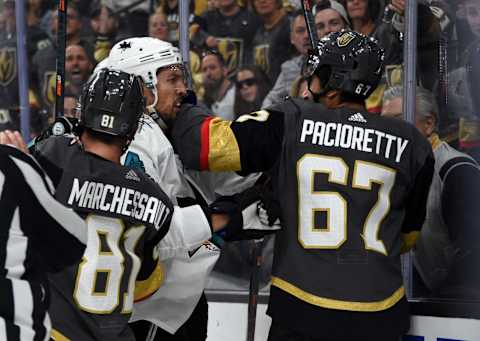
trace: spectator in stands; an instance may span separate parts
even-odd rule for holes
[[[371,36],[378,40],[381,47],[385,49],[385,65],[396,64],[401,64],[402,61],[403,49],[400,39],[399,32],[389,23],[382,22],[381,2],[377,0],[347,0],[346,5],[347,11],[353,30],[361,33],[367,36]]]
[[[165,41],[169,41],[170,33],[166,15],[164,13],[160,7],[154,12],[150,15],[149,20],[149,36],[155,38]],[[190,49],[189,54],[190,61],[189,65],[193,83],[193,88],[196,94],[199,101],[203,101],[204,93],[203,82],[201,68],[200,58],[198,54],[192,49]]]
[[[465,11],[466,19],[472,33],[478,38],[480,37],[480,4],[478,1],[474,0],[464,0]]]
[[[19,99],[18,80],[18,71],[21,67],[18,65],[17,54],[15,10],[15,2],[9,0],[0,2],[1,9],[0,13],[4,21],[4,29],[0,31],[0,110],[2,113],[0,119],[0,130],[7,129],[18,129],[18,116],[20,97]],[[37,50],[46,47],[50,42],[47,35],[40,29],[35,24],[27,26],[27,55],[29,64],[33,55]],[[35,89],[30,82],[29,101],[38,105],[38,98],[36,95]],[[29,73],[33,73],[33,69],[29,66]]]
[[[87,50],[83,45],[77,44],[72,44],[67,46],[65,54],[66,54],[65,61],[65,70],[66,74],[65,81],[65,87],[68,87],[73,94],[78,97],[80,95],[83,86],[89,78],[94,66],[94,59],[92,55],[89,55]],[[46,100],[53,105],[55,102],[56,80],[53,74],[53,76],[49,78],[46,91]]]
[[[112,8],[102,4],[93,7],[90,17],[90,24],[94,34],[94,40],[93,45],[95,46],[94,53],[95,62],[98,63],[107,57],[112,47],[117,41],[117,37],[119,30],[119,18],[114,12]]]
[[[201,65],[201,69],[203,76],[203,82],[205,89],[204,103],[212,110],[214,114],[219,115],[223,118],[232,120],[234,117],[234,113],[233,109],[235,97],[235,85],[227,78],[228,70],[222,55],[216,50],[208,50],[202,54]]]
[[[179,11],[178,0],[161,0],[160,3],[160,8],[163,13],[167,16],[167,20],[169,28],[170,36],[168,40],[173,44],[177,45],[179,38]],[[189,10],[190,13],[189,24],[198,23],[199,19],[194,13],[195,5],[195,1],[191,0]]]
[[[290,43],[290,23],[286,11],[283,9],[282,0],[253,0],[253,7],[256,14],[260,16],[262,24],[258,29],[253,40],[253,58],[254,64],[260,66],[266,73],[269,77],[272,84],[274,84],[281,70],[281,64],[291,57],[291,52],[292,47]]]
[[[262,70],[256,66],[247,66],[240,68],[236,75],[235,80],[236,89],[235,94],[235,99],[233,111],[237,116],[239,116],[257,111],[262,106],[262,102],[270,87],[270,84],[268,78]]]
[[[158,10],[152,14],[149,18],[149,31],[148,36],[159,39],[164,41],[168,41],[170,32],[169,33],[169,29],[166,15],[161,11]]]
[[[480,276],[478,269],[480,262],[480,232],[479,228],[480,217],[477,202],[480,192],[480,168],[474,159],[456,150],[445,142],[441,141],[437,133],[438,121],[437,122],[438,109],[433,94],[428,90],[417,87],[416,94],[417,98],[415,116],[415,126],[431,143],[434,152],[435,162],[435,171],[427,203],[427,212],[424,224],[414,250],[414,264],[424,284],[433,294],[437,294],[447,297],[480,298]],[[398,86],[389,89],[385,92],[382,116],[402,117],[402,106],[403,88]],[[414,283],[414,288],[418,287],[418,283]]]
[[[261,23],[259,18],[248,9],[240,7],[237,0],[222,0],[218,1],[217,8],[205,13],[199,22],[198,30],[194,35],[193,43],[198,47],[203,48],[214,48],[219,50],[222,54],[226,62],[230,74],[234,73],[240,67],[251,62],[251,56],[249,52],[252,50],[252,42],[256,29]]]
[[[44,105],[49,106],[53,105],[52,98],[49,98],[49,88],[48,86],[52,80],[50,78],[55,77],[57,50],[56,41],[54,40],[52,44],[40,50],[33,56],[32,68],[35,72],[33,81],[41,93],[41,95]],[[81,23],[82,18],[80,16],[75,3],[69,3],[68,6],[67,18],[66,41],[67,46],[74,44],[82,45],[86,50],[88,55],[93,55],[93,46],[80,36],[82,28]],[[51,11],[51,28],[56,37],[58,20],[58,14],[56,8]]]
[[[92,58],[88,54],[84,46],[75,44],[67,46],[66,53],[65,68],[66,72],[66,76],[70,83],[71,89],[75,96],[79,97],[83,86],[86,82],[90,76],[93,70],[94,64]]]
[[[67,88],[65,89],[64,100],[64,116],[67,117],[80,119],[80,112],[78,106],[78,96],[77,96]]]
[[[456,63],[457,55],[456,50],[457,42],[448,43],[452,38],[457,40],[456,34],[453,26],[454,20],[451,7],[446,0],[422,1],[418,1],[417,54],[418,73],[419,82],[423,87],[432,90],[438,85],[440,89],[446,88],[447,76],[446,71],[448,67],[453,68]],[[395,13],[392,19],[392,26],[399,32],[404,32],[404,24],[405,0],[392,0],[389,6]],[[448,59],[448,65],[440,65]],[[440,122],[445,123],[442,115]],[[443,91],[442,96],[446,96]]]
[[[120,27],[119,40],[127,37],[136,36],[143,36],[147,35],[148,29],[148,18],[150,10],[151,1],[146,1],[140,2],[136,0],[96,0],[103,4],[107,4],[108,7],[112,8],[115,13],[121,12],[119,17]],[[122,10],[135,3],[136,5],[130,8],[126,11]]]
[[[291,16],[290,37],[290,42],[295,47],[297,54],[296,56],[284,62],[281,66],[281,71],[272,90],[268,94],[263,102],[263,106],[265,107],[278,102],[288,95],[293,81],[300,75],[301,69],[311,45],[304,17],[303,11],[297,11]]]
[[[27,10],[26,16],[27,22],[27,50],[29,61],[30,62],[34,54],[39,50],[50,44],[49,36],[38,25],[40,20],[41,10],[40,5],[37,0],[35,1],[31,0],[27,2],[26,8]],[[16,24],[15,5],[15,1],[9,0],[2,0],[3,5],[1,17],[3,17],[4,25],[4,29],[0,29],[0,41],[13,39],[14,43],[16,38]]]
[[[472,46],[467,50],[463,59],[461,67],[449,73],[448,78],[448,101],[447,105],[448,111],[455,119],[459,120],[458,129],[459,146],[467,153],[472,156],[478,161],[480,161],[480,100],[477,89],[480,81],[480,46],[478,41],[473,43],[476,47]]]
[[[321,38],[332,32],[340,31],[342,29],[351,27],[350,21],[349,21],[347,13],[343,5],[335,0],[322,0],[315,6],[315,25],[317,32],[318,37]]]
[[[290,95],[291,97],[295,97],[302,98],[308,100],[313,100],[313,96],[312,96],[310,91],[308,91],[308,79],[304,76],[298,76],[292,84],[292,86],[290,91]]]

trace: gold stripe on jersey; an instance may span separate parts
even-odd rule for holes
[[[57,330],[56,329],[52,329],[51,333],[50,338],[55,341],[71,341],[70,339],[66,337],[61,333]]]
[[[367,302],[349,301],[339,300],[317,296],[309,293],[280,278],[273,276],[272,279],[272,284],[282,290],[308,303],[324,308],[341,310],[365,312],[373,312],[385,310],[396,304],[405,294],[405,290],[403,285],[390,296],[383,300],[379,301]]]
[[[135,284],[134,298],[134,302],[137,302],[147,298],[156,292],[160,287],[163,283],[165,278],[165,271],[162,264],[159,260],[155,269],[151,275],[146,280],[140,281],[136,281]]]
[[[241,171],[240,150],[234,134],[230,127],[230,121],[226,121],[219,118],[215,118],[210,121],[209,134],[209,151],[208,158],[209,170],[218,171]]]
[[[413,232],[406,233],[402,233],[403,241],[401,248],[401,253],[404,253],[412,249],[416,242],[419,236],[419,231],[411,231]]]

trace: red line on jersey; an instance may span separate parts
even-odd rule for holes
[[[201,148],[200,149],[200,170],[208,170],[208,159],[210,146],[209,145],[210,141],[209,136],[210,121],[214,118],[212,117],[207,117],[203,122],[201,126],[200,141]]]

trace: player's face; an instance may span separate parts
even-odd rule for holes
[[[345,28],[345,24],[342,18],[338,12],[332,9],[327,9],[320,11],[316,14],[315,19],[315,23],[318,37],[321,38],[325,36],[330,33],[339,31],[344,28]]]
[[[165,41],[168,40],[169,35],[169,31],[168,27],[167,20],[164,14],[155,14],[150,17],[149,22],[149,36],[152,37]]]
[[[310,43],[307,29],[306,25],[305,20],[302,16],[297,16],[294,20],[292,27],[291,38],[291,42],[295,47],[298,52],[303,55],[306,55],[310,47]]]
[[[480,1],[478,0],[469,0],[465,5],[466,18],[472,32],[473,33],[478,37],[480,37]]]
[[[157,74],[157,92],[158,100],[155,108],[157,112],[167,119],[171,119],[175,118],[180,109],[180,106],[183,98],[186,94],[187,87],[186,86],[183,70],[179,67],[173,66],[175,67],[167,67],[160,70]]]
[[[347,11],[349,16],[353,19],[363,19],[367,17],[368,17],[368,0],[347,0]]]

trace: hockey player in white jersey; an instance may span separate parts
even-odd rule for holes
[[[144,116],[142,125],[124,157],[124,164],[142,169],[159,183],[173,202],[180,205],[189,204],[193,200],[204,200],[209,204],[219,195],[229,195],[240,192],[254,184],[259,175],[244,178],[233,173],[186,172],[168,139],[169,121],[175,117],[187,93],[184,68],[179,50],[171,44],[154,38],[145,37],[126,39],[116,44],[112,49],[108,58],[108,66],[135,74],[142,78],[147,89],[145,93],[149,115]],[[134,321],[147,320],[153,323],[149,335],[154,334],[158,326],[173,335],[189,318],[198,302],[202,298],[194,314],[201,317],[199,322],[190,323],[198,327],[189,326],[173,336],[171,340],[184,340],[180,334],[194,333],[196,340],[206,339],[206,323],[207,309],[206,302],[202,294],[206,284],[207,278],[219,256],[219,248],[208,242],[193,253],[184,253],[164,261],[165,281],[156,293],[147,299],[136,303],[133,316]],[[138,339],[145,339],[149,324],[138,322],[134,328]],[[157,337],[164,340],[170,336],[159,329]]]

